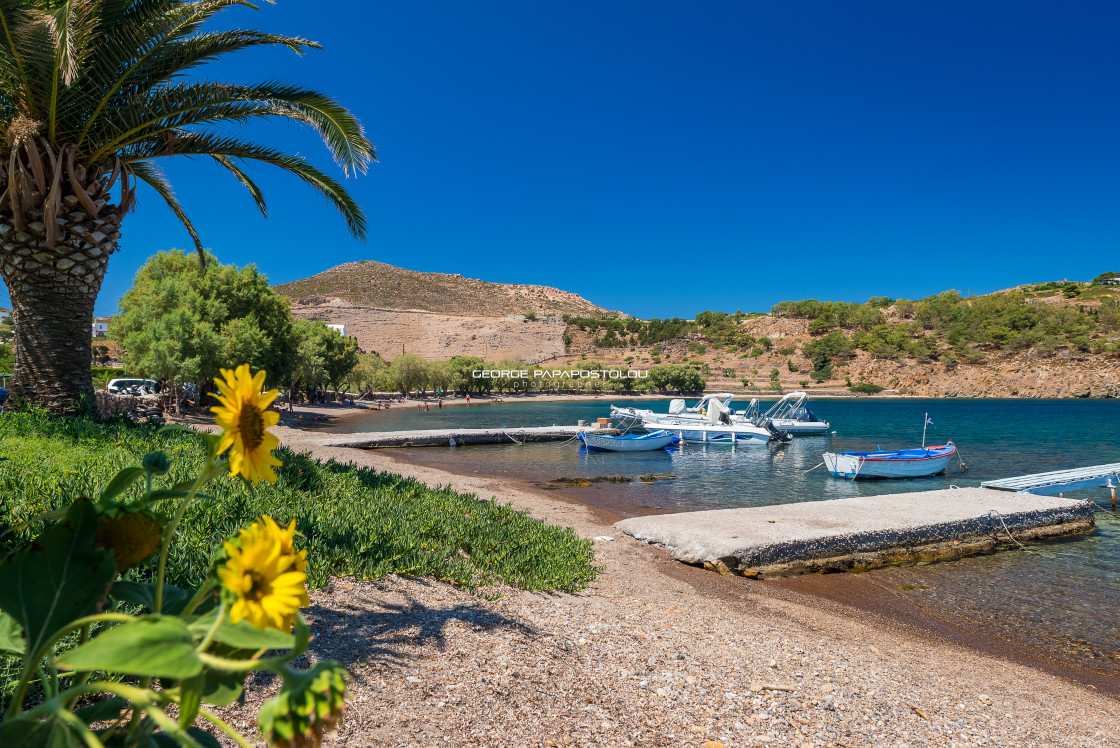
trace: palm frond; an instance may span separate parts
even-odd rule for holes
[[[367,171],[369,163],[376,160],[375,147],[365,138],[360,124],[350,112],[320,92],[288,84],[271,82],[250,86],[202,82],[198,83],[178,83],[154,89],[141,104],[117,109],[106,126],[119,133],[114,136],[98,133],[104,143],[91,157],[94,161],[102,155],[156,135],[195,125],[205,125],[227,120],[241,124],[252,118],[279,117],[294,120],[311,126],[322,138],[346,173]]]
[[[357,238],[364,239],[367,227],[367,221],[361,208],[340,183],[317,169],[303,158],[261,145],[209,132],[178,132],[173,156],[221,156],[270,164],[297,176],[325,197],[341,214],[351,233]],[[161,138],[153,142],[136,144],[121,155],[126,164],[133,164],[173,155],[166,152],[166,144]]]
[[[250,193],[262,215],[267,218],[267,208],[265,199],[263,193],[253,180],[236,164],[234,159],[224,155],[212,155],[213,159],[221,166],[231,172],[246,188]]]
[[[200,239],[192,223],[174,193],[170,184],[161,170],[155,165],[143,162],[128,163],[128,167],[134,176],[141,181],[149,185],[167,204],[174,214],[186,228],[194,243],[201,261],[205,262],[205,252]]]
[[[118,17],[110,19],[104,32],[112,35],[115,44],[102,46],[99,64],[90,68],[90,77],[93,84],[105,93],[93,108],[75,142],[83,144],[90,126],[109,105],[115,93],[121,89],[132,74],[143,69],[145,64],[161,47],[198,30],[201,24],[217,13],[232,6],[258,7],[244,0],[195,0],[189,3],[178,0],[151,0],[136,3]]]

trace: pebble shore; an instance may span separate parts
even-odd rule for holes
[[[506,588],[484,590],[494,601],[433,580],[392,577],[371,581],[336,579],[328,590],[313,592],[310,617],[315,638],[308,657],[340,659],[353,673],[351,701],[343,724],[328,746],[694,746],[701,748],[765,746],[1120,746],[1120,700],[1026,666],[988,656],[820,598],[777,592],[758,582],[721,576],[672,561],[665,554],[620,534],[586,507],[491,480],[394,463],[386,454],[317,447],[316,434],[280,427],[282,442],[320,457],[359,462],[506,501],[593,539],[602,574],[590,589],[576,594],[541,594]],[[251,734],[257,708],[279,685],[263,680],[250,686],[245,705],[220,711]]]

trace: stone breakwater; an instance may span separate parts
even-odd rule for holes
[[[382,432],[369,432],[336,436],[319,440],[318,444],[327,447],[343,447],[367,449],[405,447],[441,447],[486,444],[503,444],[575,439],[579,433],[615,435],[620,432],[616,429],[600,429],[582,426],[552,426],[542,427],[455,429],[440,429]]]
[[[722,510],[632,518],[615,525],[626,534],[667,550],[677,560],[723,573],[732,573],[754,578],[827,571],[862,571],[885,566],[951,560],[992,551],[1024,541],[1090,532],[1095,527],[1093,516],[1098,507],[1090,502],[970,488],[798,503],[746,509]]]

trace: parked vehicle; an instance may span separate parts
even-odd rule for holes
[[[110,394],[149,394],[155,392],[156,381],[151,379],[131,378],[118,378],[110,381],[105,390]],[[148,392],[140,392],[140,388],[146,388]]]

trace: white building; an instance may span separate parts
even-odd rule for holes
[[[341,336],[345,337],[347,336],[347,332],[345,324],[332,324],[328,323],[327,326],[331,329],[336,330]]]
[[[11,310],[4,308],[0,308],[0,322],[11,317]]]
[[[109,322],[110,317],[105,317],[101,318],[94,318],[92,324],[92,338],[107,337]]]

